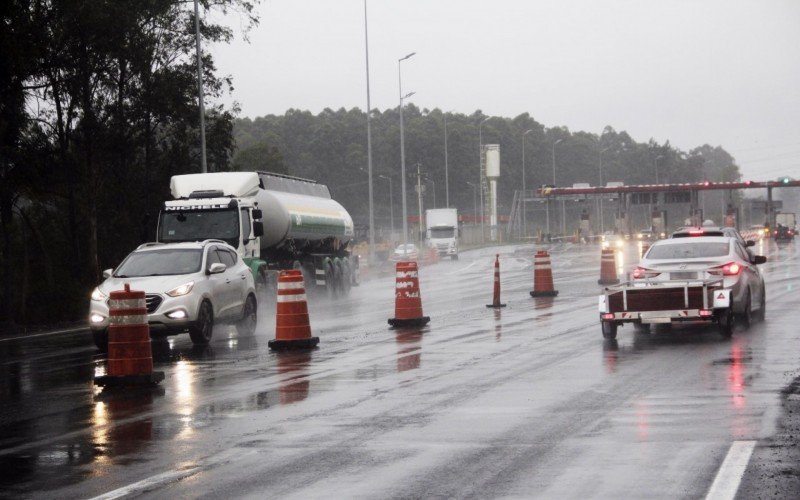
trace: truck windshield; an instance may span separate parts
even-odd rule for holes
[[[166,250],[156,250],[138,251],[131,253],[115,271],[114,277],[136,277],[190,274],[200,271],[202,260],[202,249],[168,249]]]
[[[175,242],[198,241],[209,239],[220,239],[230,244],[236,248],[238,244],[240,226],[238,210],[232,209],[228,210],[204,210],[162,211],[159,227],[159,242]]]
[[[430,228],[430,238],[434,239],[447,238],[454,238],[454,228],[450,227],[440,227],[438,228]]]
[[[686,243],[654,245],[646,255],[646,259],[683,259],[698,258],[721,257],[729,254],[729,242],[690,242],[685,239]]]

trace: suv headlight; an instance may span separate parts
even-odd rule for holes
[[[106,299],[106,295],[98,288],[100,287],[97,287],[92,291],[91,296],[91,300],[96,301],[102,301]]]
[[[185,295],[191,292],[192,288],[193,288],[194,282],[189,282],[179,286],[165,293],[172,297],[176,297]]]

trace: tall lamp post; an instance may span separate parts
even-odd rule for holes
[[[366,109],[367,121],[367,146],[368,176],[369,217],[369,243],[370,247],[369,254],[369,264],[375,266],[375,240],[374,217],[373,169],[372,160],[371,127],[371,121],[370,116],[371,112],[370,91],[369,66],[368,35],[367,0],[364,0],[364,13],[366,76],[367,110]]]
[[[200,118],[201,161],[201,172],[206,174],[207,170],[206,144],[205,129],[205,120],[204,97],[202,74],[202,64],[200,38],[199,7],[198,0],[194,0],[195,28],[196,55],[197,59],[197,72],[198,98]]]
[[[553,187],[556,187],[556,167],[555,146],[563,141],[563,139],[557,139],[552,145],[552,169],[553,177],[552,179]],[[549,206],[549,200],[547,200],[546,205],[546,220],[547,229],[548,235],[551,231],[550,227]]]
[[[656,179],[656,184],[660,184],[658,165],[658,161],[664,158],[664,156],[663,155],[659,155],[654,158],[655,175]]]
[[[481,164],[483,159],[482,144],[482,125],[492,118],[488,117],[479,122],[479,186],[480,200],[481,208],[480,206],[481,228],[481,241],[484,242],[484,218],[485,220],[484,211],[484,205],[482,184],[484,173],[481,169]]]
[[[526,188],[526,181],[525,158],[525,136],[534,131],[530,129],[525,131],[522,135],[522,213],[523,237],[527,237],[527,222],[526,218],[527,214],[526,207],[526,200],[525,196]]]
[[[416,54],[412,52],[398,60],[398,71],[399,93],[400,98],[399,107],[400,129],[401,166],[401,178],[403,230],[404,254],[407,248],[408,238],[407,207],[406,175],[405,162],[403,115],[403,101],[414,94],[414,91],[404,95],[402,91],[401,63]]]
[[[603,163],[602,156],[604,152],[605,152],[612,148],[610,146],[599,151],[598,155],[599,165],[599,187],[603,188]],[[598,207],[598,215],[600,227],[600,233],[602,234],[604,231],[603,208],[603,196],[601,192],[599,199]]]
[[[385,179],[389,181],[389,192],[390,214],[390,218],[391,236],[393,239],[395,230],[394,225],[393,200],[393,194],[392,179],[390,176],[378,175],[379,178]]]
[[[449,188],[448,165],[448,145],[447,122],[447,112],[443,112],[444,126],[444,148],[445,170],[445,177],[446,199],[446,208],[449,208]]]

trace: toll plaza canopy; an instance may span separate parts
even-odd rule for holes
[[[671,192],[713,190],[730,190],[763,188],[800,187],[800,180],[783,179],[776,181],[750,181],[728,182],[716,182],[706,181],[691,183],[628,185],[620,185],[600,187],[561,187],[543,186],[535,191],[536,197],[544,197],[572,195],[631,193],[656,192]]]

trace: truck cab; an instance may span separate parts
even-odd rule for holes
[[[456,209],[449,209],[431,209],[426,211],[426,237],[429,248],[436,249],[440,256],[448,256],[453,260],[458,260],[458,239],[459,233],[458,222],[458,218]]]

